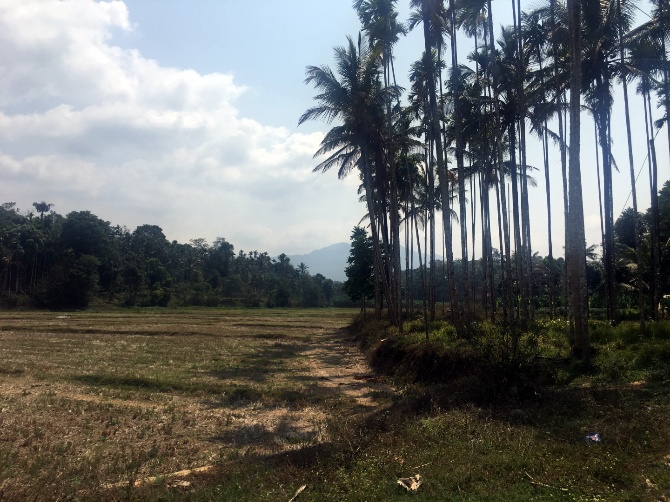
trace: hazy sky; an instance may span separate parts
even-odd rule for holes
[[[271,255],[303,253],[349,239],[350,232],[366,211],[358,200],[356,175],[338,181],[335,173],[313,174],[314,154],[328,125],[314,122],[297,127],[298,117],[313,104],[314,89],[303,84],[306,65],[332,64],[332,48],[358,33],[359,23],[349,0],[188,0],[135,0],[100,2],[89,0],[0,0],[0,202],[14,201],[21,210],[30,210],[34,201],[48,201],[63,215],[75,210],[88,210],[113,224],[125,225],[131,230],[143,223],[160,225],[168,239],[186,243],[191,239],[224,237],[238,249],[268,251]],[[588,244],[599,242],[599,229],[592,122],[585,117],[582,143]],[[620,214],[630,189],[623,117],[616,106],[613,133],[616,157],[621,173],[615,174],[615,218]],[[546,210],[544,206],[544,176],[537,172],[538,187],[532,192],[533,249],[546,254]],[[553,152],[551,163],[555,254],[562,254],[562,199],[559,157]],[[636,169],[643,168],[639,183],[641,209],[648,206],[642,107],[637,103],[633,113],[637,145]],[[403,85],[410,63],[421,56],[420,32],[400,41],[395,68]],[[667,137],[663,129],[657,145],[661,182],[668,178]],[[497,3],[496,23],[509,24],[511,17],[504,4]],[[398,2],[403,19],[407,17],[409,0]],[[536,146],[529,161],[541,166]],[[464,55],[474,47],[462,47]]]

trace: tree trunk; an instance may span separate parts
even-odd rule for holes
[[[583,206],[580,161],[581,64],[581,0],[567,0],[570,59],[570,132],[569,155],[569,176],[568,241],[566,254],[569,258],[570,288],[570,299],[572,320],[575,335],[574,344],[575,355],[581,358],[586,364],[590,362],[588,328],[588,302],[586,276],[586,253]]]
[[[637,268],[636,272],[638,296],[638,305],[640,321],[640,328],[644,332],[645,326],[644,293],[642,275],[642,255],[641,226],[638,212],[636,182],[635,177],[631,127],[627,82],[625,78],[622,81],[626,126],[628,153],[629,169],[631,184],[632,201],[634,216],[635,239]],[[623,31],[621,23],[619,21],[618,31],[620,63],[623,68],[625,60],[624,58]],[[619,18],[621,18],[621,0],[617,0],[617,10]]]

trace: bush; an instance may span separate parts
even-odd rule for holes
[[[467,399],[491,401],[508,395],[520,395],[534,391],[537,386],[554,380],[553,370],[539,358],[539,337],[537,331],[522,329],[518,326],[505,327],[487,321],[473,324],[469,340],[457,339],[454,327],[445,321],[436,321],[430,324],[428,341],[425,337],[425,325],[421,319],[407,323],[405,333],[400,334],[386,323],[375,321],[364,322],[359,318],[352,327],[367,350],[370,364],[376,371],[390,375],[403,382],[451,385],[453,393]]]
[[[627,378],[632,367],[632,361],[628,352],[620,350],[615,347],[608,347],[604,350],[599,351],[595,359],[595,366],[597,370],[599,379],[604,381],[617,382],[623,381]]]

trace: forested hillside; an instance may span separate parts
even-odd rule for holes
[[[341,294],[341,285],[319,274],[312,276],[304,264],[293,265],[285,254],[272,258],[266,252],[235,250],[234,245],[219,237],[212,244],[198,237],[185,244],[167,240],[160,226],[145,224],[132,231],[124,227],[114,226],[88,211],[75,211],[63,216],[52,210],[51,204],[40,202],[32,204],[39,216],[31,211],[22,211],[12,203],[4,203],[0,209],[0,283],[2,287],[1,302],[6,307],[22,306],[44,308],[85,308],[95,301],[128,306],[208,306],[319,307],[348,302]]]

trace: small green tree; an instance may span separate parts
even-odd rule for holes
[[[345,270],[347,278],[344,284],[344,290],[351,300],[355,302],[360,301],[361,307],[361,312],[365,313],[365,309],[366,301],[374,297],[374,258],[373,241],[367,234],[365,229],[357,226],[353,230],[351,237],[351,245],[350,254],[348,258],[348,265]]]

